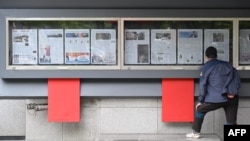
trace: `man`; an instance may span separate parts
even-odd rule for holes
[[[217,49],[211,46],[206,49],[205,54],[205,58],[206,62],[201,69],[200,80],[200,91],[198,99],[199,101],[196,106],[195,117],[192,127],[193,130],[192,133],[186,134],[186,137],[193,138],[199,138],[201,137],[200,133],[203,121],[205,116],[208,112],[213,111],[222,107],[225,111],[227,123],[228,124],[232,125],[236,124],[237,117],[238,101],[238,94],[231,94],[229,87],[234,79],[234,69],[232,65],[227,62],[223,61],[217,60]]]

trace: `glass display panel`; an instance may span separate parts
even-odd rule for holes
[[[176,58],[176,30],[170,29],[160,30],[162,29],[151,29],[151,63],[154,64],[176,64],[177,59]],[[166,47],[162,47],[165,46],[166,44]]]
[[[204,43],[205,51],[208,46],[213,46],[217,48],[217,57],[219,60],[223,60],[229,62],[230,62],[230,46],[231,46],[232,49],[232,45],[230,45],[230,34],[230,30],[228,29],[205,29],[204,31],[204,35],[205,39]]]
[[[69,68],[77,68],[81,69],[109,67],[110,68],[119,66],[118,39],[119,34],[118,33],[119,19],[105,18],[101,19],[38,19],[26,18],[24,19],[12,18],[7,19],[8,43],[7,68],[13,69],[14,68],[40,69],[45,67],[49,69],[58,66],[65,66]]]
[[[88,29],[65,29],[65,64],[90,64],[90,30]]]
[[[37,30],[35,29],[13,29],[12,32],[12,48],[10,51],[12,55],[11,54],[10,60],[10,64],[16,64],[14,65],[23,64],[27,64],[34,65],[38,63],[38,59],[37,54],[38,50],[37,35]]]
[[[250,66],[250,47],[249,49],[250,45],[250,20],[247,20],[243,21],[239,21],[239,56],[238,60],[239,58],[238,65],[241,66]]]
[[[203,31],[200,29],[178,29],[178,39],[177,60],[177,64],[202,64],[203,56],[202,57],[203,51]]]
[[[92,29],[91,32],[91,63],[94,64],[116,64],[116,30],[112,29]]]
[[[125,64],[149,64],[149,48],[149,31],[147,28],[146,30],[142,29],[135,29],[131,30],[125,30],[125,48],[126,46],[125,53]]]
[[[192,19],[194,18],[186,19],[173,19],[143,18],[139,19],[133,18],[126,18],[122,20],[124,28],[123,53],[123,67],[128,69],[137,68],[164,68],[168,67],[179,68],[175,66],[180,66],[181,69],[190,67],[193,68],[197,68],[204,64],[204,53],[205,49],[209,46],[213,46],[217,48],[218,52],[218,59],[231,62],[232,64],[233,54],[232,56],[233,42],[233,19]]]
[[[64,49],[64,34],[63,29],[39,29],[38,32],[38,47],[39,53],[38,51],[39,59],[39,64],[63,64],[64,62],[64,53],[63,55]]]

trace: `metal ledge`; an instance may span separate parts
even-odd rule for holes
[[[149,1],[141,0],[123,0],[125,1],[117,0],[62,0],[46,0],[38,1],[34,2],[34,0],[1,0],[0,3],[0,9],[52,9],[68,9],[66,8],[73,9],[98,9],[102,8],[115,9],[113,8],[122,9],[134,8],[139,9],[149,8],[164,9],[181,9],[185,8],[192,9],[245,9],[250,8],[250,4],[248,0],[211,0],[207,1],[195,0],[159,0],[147,0]]]

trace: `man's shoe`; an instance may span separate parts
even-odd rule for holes
[[[186,134],[186,137],[189,138],[197,138],[195,139],[201,138],[201,134],[199,133],[192,133],[194,132]]]

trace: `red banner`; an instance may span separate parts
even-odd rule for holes
[[[48,79],[48,121],[51,122],[79,122],[80,120],[80,79]]]
[[[162,79],[162,121],[165,122],[192,122],[194,119],[194,80],[192,79]]]

